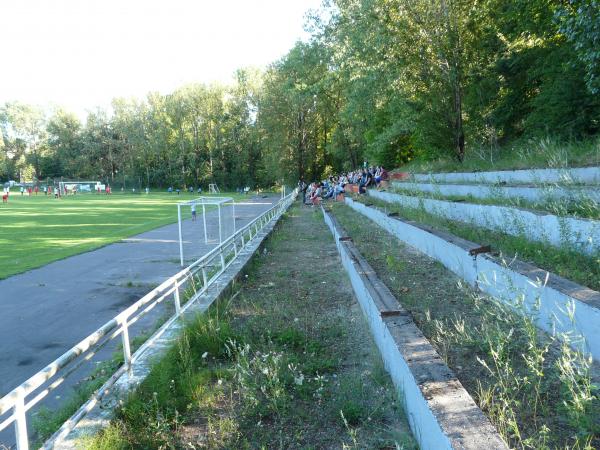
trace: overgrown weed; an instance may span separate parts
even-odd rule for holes
[[[462,238],[482,245],[491,244],[494,250],[501,252],[508,261],[515,258],[531,263],[543,269],[595,290],[600,290],[600,254],[592,255],[586,255],[569,246],[556,247],[543,242],[532,241],[523,236],[515,236],[462,222],[456,222],[425,211],[423,207],[419,208],[412,208],[382,201],[369,196],[368,201],[386,211],[397,213],[400,217],[429,225],[441,230],[446,231]],[[367,201],[362,197],[356,197],[356,201],[363,202]]]
[[[353,211],[342,205],[335,205],[334,210],[336,216],[363,254],[405,307],[411,312],[416,322],[479,405],[488,415],[501,434],[513,447],[532,449],[567,448],[591,449],[600,443],[600,400],[592,379],[592,361],[589,355],[571,348],[580,342],[580,336],[560,332],[553,336],[540,331],[535,324],[539,303],[525,307],[522,297],[516,296],[510,306],[479,294],[458,281],[456,277],[423,255],[410,250],[385,231],[359,220]],[[373,252],[373,247],[383,251]],[[389,260],[402,262],[390,264]]]
[[[284,220],[247,267],[241,291],[233,303],[219,302],[186,326],[184,333],[164,359],[158,362],[144,382],[124,403],[111,427],[92,440],[85,443],[87,448],[211,448],[289,448],[293,447],[416,448],[396,399],[396,393],[371,342],[359,309],[353,302],[348,285],[339,270],[335,247],[320,217],[306,210],[293,208],[294,220]],[[297,258],[308,261],[321,260],[323,272],[315,272],[312,266],[297,265]],[[352,425],[346,428],[340,411],[347,415]],[[276,276],[284,268],[287,272],[286,278]]]

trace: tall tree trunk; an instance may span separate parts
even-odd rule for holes
[[[456,122],[455,120],[456,151],[458,160],[462,163],[464,161],[465,149],[465,139],[463,123],[462,114],[462,94],[460,91],[460,87],[458,86],[455,92],[455,106]]]
[[[297,154],[297,166],[298,174],[299,178],[303,179],[305,175],[304,160],[305,146],[306,134],[304,129],[304,125],[305,119],[303,111],[299,111],[297,118],[297,131],[298,135]]]

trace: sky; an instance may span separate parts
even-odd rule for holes
[[[0,13],[0,103],[16,100],[45,107],[62,106],[83,117],[86,111],[108,106],[113,97],[143,97],[150,91],[167,93],[184,84],[194,82],[229,81],[237,68],[251,66],[262,67],[282,57],[298,40],[309,37],[303,29],[305,12],[318,7],[322,0],[19,0],[1,0]]]

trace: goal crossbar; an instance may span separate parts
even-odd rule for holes
[[[185,206],[189,206],[194,204],[215,205],[222,205],[229,202],[235,203],[233,198],[229,197],[216,197],[213,196],[209,197],[200,197],[190,200],[186,201],[178,202],[179,205]]]

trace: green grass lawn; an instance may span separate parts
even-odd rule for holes
[[[87,251],[176,221],[177,217],[176,202],[195,198],[200,195],[184,193],[180,195],[163,193],[139,194],[126,194],[116,193],[110,196],[90,194],[82,194],[56,199],[42,195],[22,196],[18,193],[12,192],[8,204],[0,204],[0,279],[44,265],[50,262]],[[221,193],[226,196],[241,198],[238,194]],[[184,217],[189,217],[190,213],[189,208],[185,208]]]

